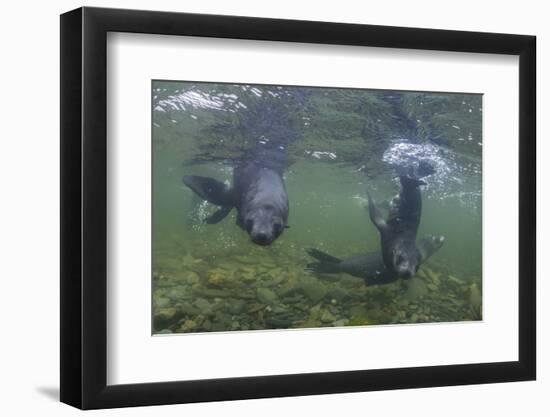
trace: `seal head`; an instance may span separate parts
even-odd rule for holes
[[[272,205],[264,205],[264,206],[253,209],[247,212],[244,222],[245,228],[251,239],[255,243],[261,245],[269,245],[281,235],[285,227],[285,221],[282,216],[279,215],[277,210]]]

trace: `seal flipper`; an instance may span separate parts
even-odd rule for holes
[[[207,224],[215,224],[219,222],[225,218],[231,211],[234,208],[231,206],[224,206],[208,217],[204,220]]]
[[[316,249],[311,248],[306,251],[312,257],[318,260],[319,262],[310,263],[306,265],[306,270],[311,272],[318,273],[334,273],[341,272],[340,262],[343,262],[339,259]]]
[[[377,227],[379,231],[386,228],[388,223],[383,219],[382,214],[376,205],[373,199],[367,190],[368,204],[368,209],[371,221]]]
[[[418,253],[419,259],[419,264],[424,262],[436,252],[440,249],[444,242],[445,238],[441,235],[437,236],[431,235],[427,235],[419,241],[416,245]]]
[[[196,176],[183,176],[183,182],[203,199],[215,205],[227,207],[233,207],[234,203],[233,204],[232,192],[224,183],[208,177]],[[219,219],[220,220],[228,214],[228,211],[224,216]]]
[[[311,248],[306,250],[309,255],[314,258],[320,261],[331,263],[337,263],[337,264],[341,262],[341,259],[337,258],[326,253],[313,248]]]

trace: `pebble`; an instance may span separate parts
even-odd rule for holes
[[[155,305],[157,308],[161,308],[168,307],[170,304],[170,299],[166,297],[159,297],[159,298],[155,300]]]
[[[451,275],[448,275],[448,281],[455,283],[453,284],[463,285],[464,283],[464,281]]]
[[[303,281],[300,285],[301,289],[305,295],[312,303],[316,303],[323,299],[327,293],[326,289],[322,283],[314,281]]]
[[[225,324],[225,323],[218,322],[214,322],[211,326],[211,331],[227,331],[229,330]]]
[[[212,306],[211,305],[206,299],[200,298],[195,301],[195,305],[203,314],[207,314],[208,313],[212,310]]]
[[[336,320],[336,317],[331,313],[327,310],[326,311],[325,309],[321,315],[320,319],[323,323],[327,323],[332,322]]]
[[[404,298],[410,301],[414,301],[427,294],[428,290],[426,285],[422,279],[415,277],[408,280],[408,286],[407,290],[404,295]]]
[[[349,315],[352,317],[357,317],[366,318],[368,314],[367,315],[367,311],[365,307],[361,305],[353,305],[349,310]]]
[[[328,291],[329,296],[333,299],[337,301],[343,301],[347,300],[351,298],[351,296],[349,292],[339,286],[335,286]]]
[[[192,285],[196,284],[200,281],[200,277],[199,276],[196,272],[192,271],[188,271],[182,276],[182,280],[186,282],[187,284]]]
[[[228,291],[224,289],[204,288],[197,288],[199,289],[195,290],[195,294],[203,297],[212,298],[224,298],[232,296],[231,292]]]
[[[277,295],[271,290],[267,288],[258,288],[257,291],[257,298],[263,303],[268,305],[272,305],[276,303],[278,299]]]
[[[197,324],[195,321],[191,320],[185,320],[185,321],[181,327],[180,326],[180,331],[185,332],[187,332],[195,330],[197,326]]]
[[[227,300],[226,308],[231,314],[238,315],[243,313],[246,307],[246,304],[244,300],[236,299],[231,299]]]
[[[155,319],[162,320],[169,320],[173,319],[176,315],[177,311],[175,307],[171,307],[167,308],[159,309],[155,315]]]
[[[187,315],[192,316],[196,315],[200,313],[200,310],[192,305],[192,304],[188,302],[183,302],[185,303],[180,304],[178,308],[182,313]]]
[[[202,255],[203,263],[185,266],[168,264],[156,260],[158,270],[154,271],[154,329],[162,329],[156,333],[204,331],[227,331],[245,329],[284,328],[383,324],[392,322],[402,323],[473,320],[481,305],[481,284],[472,285],[473,279],[464,280],[461,276],[449,276],[446,271],[438,267],[433,270],[425,265],[412,280],[399,280],[389,285],[365,286],[361,279],[343,274],[332,274],[330,279],[306,273],[296,266],[305,262],[305,257],[298,259],[294,252],[289,251],[287,255],[266,255],[253,250],[249,255],[223,257]]]
[[[479,309],[481,308],[482,298],[479,288],[476,283],[474,283],[469,286],[469,301],[473,309]]]
[[[266,319],[266,323],[272,327],[279,328],[287,328],[292,324],[292,320],[288,319],[290,318],[271,317],[271,318]]]

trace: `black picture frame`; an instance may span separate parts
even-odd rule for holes
[[[532,36],[273,19],[96,8],[84,7],[61,15],[61,358],[61,401],[79,408],[88,409],[336,393],[533,380],[536,376],[536,111],[536,38]],[[107,180],[106,41],[108,32],[120,32],[328,44],[517,55],[519,59],[519,304],[519,361],[506,362],[264,376],[107,386],[107,303]]]

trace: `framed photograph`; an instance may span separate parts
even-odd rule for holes
[[[85,409],[533,380],[536,374],[535,37],[531,36],[114,9],[82,8],[61,15],[61,401]]]

